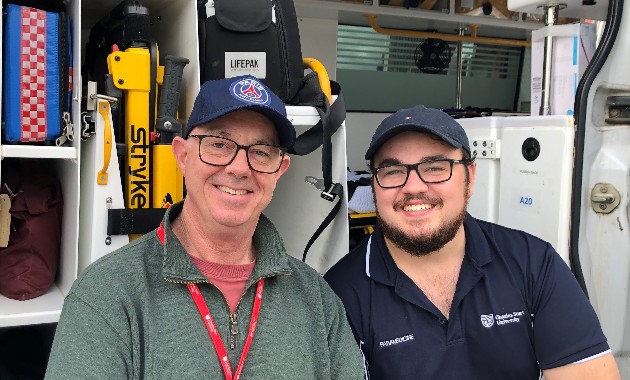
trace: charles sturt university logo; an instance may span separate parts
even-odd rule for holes
[[[480,316],[482,325],[487,328],[489,328],[493,326],[494,324],[494,316],[493,314],[490,314],[486,315],[482,315]]]
[[[262,105],[268,105],[271,101],[270,95],[266,89],[261,83],[256,80],[251,78],[242,79],[233,83],[230,87],[230,92],[232,96],[239,100],[244,102]]]

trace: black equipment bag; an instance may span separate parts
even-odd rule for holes
[[[285,103],[289,103],[298,91],[304,72],[298,25],[293,0],[213,0],[214,6],[206,5],[209,0],[198,0],[200,20],[199,29],[201,83],[211,80],[250,74],[260,79]]]

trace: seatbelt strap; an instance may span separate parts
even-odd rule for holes
[[[208,0],[197,0],[198,27],[199,58],[199,67],[201,68],[205,67],[206,36],[206,32],[205,23],[207,17],[205,9]]]
[[[146,208],[128,209],[108,209],[108,216],[107,235],[121,235],[144,234],[153,230],[159,226],[162,221],[167,208]]]
[[[336,82],[331,80],[331,90],[332,94],[337,96],[336,100],[330,105],[324,96],[322,107],[315,107],[321,119],[312,127],[298,136],[294,145],[288,152],[292,154],[303,156],[311,153],[321,146],[322,148],[322,170],[324,182],[324,189],[322,189],[322,198],[332,201],[338,194],[334,194],[334,184],[332,180],[332,137],[336,132],[344,121],[346,117],[345,103],[340,85]]]
[[[296,138],[296,142],[293,147],[289,150],[289,153],[299,155],[307,155],[322,146],[322,163],[323,187],[317,186],[322,192],[320,194],[322,198],[332,202],[337,198],[337,202],[312,236],[306,246],[303,255],[303,261],[305,261],[308,251],[314,242],[321,234],[326,227],[333,221],[340,209],[343,196],[343,185],[339,183],[334,183],[332,179],[332,137],[336,132],[344,121],[346,116],[345,104],[340,85],[337,82],[330,80],[332,95],[336,95],[336,100],[330,105],[325,95],[323,98],[323,106],[315,106],[320,118],[319,122]]]
[[[303,253],[302,261],[305,262],[307,254],[310,248],[315,241],[321,234],[329,224],[333,221],[340,210],[343,196],[343,191],[341,191],[336,204],[322,222],[311,237],[308,242]],[[342,185],[336,184],[340,186]]]

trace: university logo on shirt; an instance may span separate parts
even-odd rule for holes
[[[504,314],[490,314],[480,315],[480,319],[483,326],[489,328],[495,325],[498,326],[505,326],[520,323],[522,319],[526,314],[524,310],[517,311],[502,313]]]
[[[488,314],[486,315],[482,315],[480,316],[481,322],[484,327],[489,328],[493,326],[494,324],[494,315],[492,314]]]

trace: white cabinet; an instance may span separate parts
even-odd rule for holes
[[[67,11],[71,19],[73,56],[72,100],[71,105],[72,109],[71,118],[74,124],[74,138],[72,142],[62,147],[51,146],[19,145],[0,144],[0,157],[4,160],[10,160],[16,158],[24,158],[43,161],[52,166],[61,183],[64,202],[60,261],[55,282],[46,294],[31,300],[23,301],[12,300],[0,295],[0,327],[45,323],[57,321],[60,314],[64,299],[77,275],[79,220],[79,170],[80,142],[79,133],[81,80],[80,75],[80,25],[77,21],[80,16],[80,0],[70,0],[67,6]]]
[[[94,191],[94,187],[86,186],[80,174],[83,167],[83,176],[90,178],[95,174],[89,165],[100,165],[94,157],[84,157],[81,148],[81,110],[82,87],[81,69],[85,47],[91,27],[119,4],[119,0],[92,1],[70,0],[67,7],[72,27],[73,71],[72,120],[74,127],[74,140],[62,147],[19,144],[0,145],[1,159],[24,158],[45,161],[53,167],[62,185],[64,204],[60,263],[55,283],[46,294],[28,301],[18,301],[9,299],[0,295],[0,327],[56,322],[60,315],[64,299],[80,270],[115,247],[111,245],[102,249],[90,240],[103,242],[107,219],[106,209],[94,207],[100,201],[94,197],[108,197],[107,193]],[[184,70],[179,112],[185,115],[189,114],[199,87],[199,81],[196,0],[144,0],[142,4],[150,9],[152,35],[158,43],[161,60],[167,54],[186,57],[191,61]],[[86,154],[96,154],[89,147],[97,142],[87,140],[86,144]],[[88,204],[83,203],[79,206],[83,195]],[[101,229],[93,228],[96,222]],[[80,163],[84,158],[88,165]],[[119,175],[111,172],[110,176]],[[90,139],[98,138],[98,134]]]
[[[98,196],[108,197],[102,192],[96,192],[87,188],[80,174],[82,166],[86,177],[93,177],[92,169],[80,162],[85,158],[88,164],[100,165],[92,157],[83,157],[81,147],[81,109],[82,87],[81,68],[85,46],[91,27],[119,4],[119,0],[111,1],[70,0],[67,7],[72,27],[73,71],[72,120],[74,127],[74,140],[62,147],[18,144],[0,145],[1,159],[24,158],[45,161],[53,167],[61,182],[64,201],[61,252],[59,267],[55,282],[46,294],[28,301],[18,301],[9,299],[0,295],[0,327],[56,322],[60,315],[64,299],[78,274],[79,270],[106,253],[107,249],[98,249],[86,239],[103,242],[106,236],[99,235],[108,224],[106,211],[92,206],[100,201],[94,198]],[[196,0],[145,0],[141,4],[149,8],[152,22],[152,36],[158,42],[161,60],[167,54],[188,57],[191,63],[185,68],[182,83],[182,94],[180,102],[180,112],[185,115],[189,114],[199,87],[199,81]],[[80,204],[83,194],[90,204]],[[93,229],[95,221],[101,224],[102,229]],[[95,143],[89,140],[85,142],[87,148]],[[86,149],[87,153],[94,150]],[[113,172],[111,176],[119,175]]]

